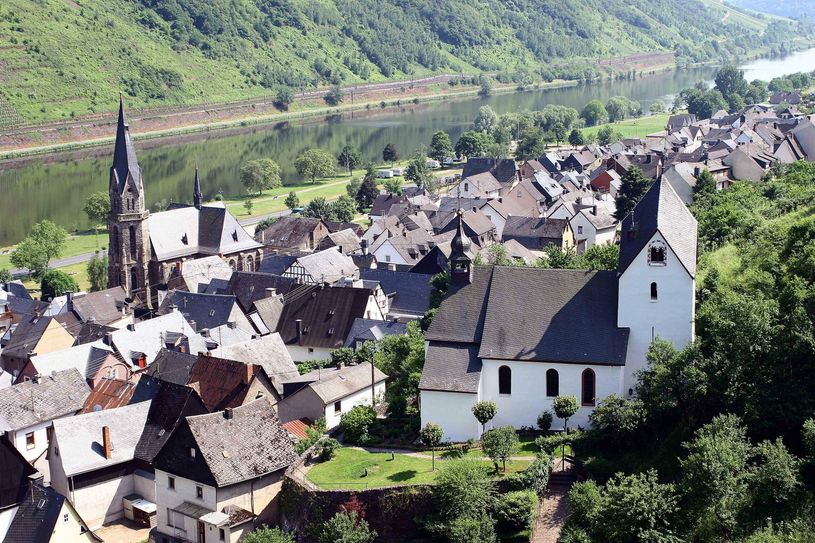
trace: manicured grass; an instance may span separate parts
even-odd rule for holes
[[[315,485],[328,489],[346,488],[353,489],[375,488],[408,484],[432,484],[444,462],[450,461],[437,454],[436,461],[436,472],[432,471],[432,458],[419,458],[402,454],[394,454],[392,459],[391,453],[376,453],[354,448],[344,447],[337,451],[336,455],[332,460],[314,466],[308,473],[308,477]],[[507,463],[507,474],[523,470],[531,463],[527,460],[516,460]],[[503,473],[496,476],[502,477]]]
[[[80,291],[90,291],[90,283],[87,274],[87,263],[80,263],[73,265],[59,268],[58,269],[73,277],[77,283]],[[40,284],[38,280],[22,278],[22,281],[33,297],[38,298],[40,294]]]
[[[634,119],[628,119],[614,123],[610,123],[582,129],[583,135],[596,134],[602,126],[612,126],[615,131],[619,131],[625,138],[643,138],[648,135],[665,129],[669,115],[667,114],[662,114],[658,115],[650,115]]]
[[[535,437],[524,436],[519,438],[519,447],[513,456],[520,457],[531,457],[540,451],[535,444]],[[484,451],[480,448],[471,448],[464,456],[468,458],[486,458]],[[444,451],[440,453],[443,458],[450,459],[460,457],[459,451],[455,448],[454,450]],[[555,451],[555,456],[558,457],[563,453],[560,446]],[[572,451],[571,446],[565,445],[567,455],[571,455]],[[516,460],[515,462],[520,462]],[[509,462],[508,467],[509,470]]]

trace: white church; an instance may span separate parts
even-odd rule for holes
[[[569,426],[589,426],[589,415],[603,398],[612,394],[633,398],[637,371],[647,366],[646,354],[652,339],[663,338],[681,349],[694,339],[697,221],[667,182],[656,182],[622,223],[619,265],[617,271],[599,271],[472,266],[469,241],[460,226],[452,242],[450,291],[426,333],[426,360],[420,383],[421,424],[432,422],[442,426],[447,440],[462,441],[480,436],[480,426],[470,410],[480,400],[493,400],[499,409],[490,426],[535,426],[538,414],[551,408],[555,396],[574,395],[580,407]]]

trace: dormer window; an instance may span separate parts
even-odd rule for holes
[[[181,240],[184,245],[188,245],[188,237],[186,233],[182,236]]]
[[[666,257],[667,249],[664,243],[660,241],[655,241],[649,246],[648,253],[648,259],[649,265],[656,266],[666,266]]]
[[[238,235],[237,230],[233,230],[232,237],[233,241],[236,242],[238,241]]]

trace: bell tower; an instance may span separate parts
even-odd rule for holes
[[[451,278],[451,285],[460,287],[472,283],[472,259],[470,255],[471,247],[471,242],[464,231],[463,210],[459,209],[455,220],[458,221],[456,233],[451,242],[451,252],[449,258],[449,262]]]
[[[109,262],[109,286],[122,286],[130,298],[139,293],[145,301],[149,301],[148,280],[149,257],[148,252],[149,239],[148,220],[149,213],[146,209],[142,176],[124,112],[123,100],[120,95],[120,102],[115,147],[109,181],[109,192],[111,209],[108,220],[109,242],[108,258]]]

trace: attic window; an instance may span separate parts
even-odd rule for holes
[[[327,336],[331,336],[333,335],[335,330],[334,328],[330,328],[327,333]]]
[[[186,233],[182,236],[181,241],[184,245],[188,245],[188,238]]]
[[[196,450],[194,447],[190,447],[189,451],[189,455],[191,459],[194,459],[196,456]]]
[[[209,316],[212,317],[215,315],[215,310],[213,309],[212,308],[209,312]]]
[[[36,507],[38,510],[42,510],[45,506],[46,504],[46,500],[44,499],[40,499]]]
[[[333,309],[329,309],[328,314],[329,317],[333,316],[335,314],[335,310],[332,308]]]
[[[233,230],[232,236],[233,240],[233,241],[237,242],[238,241],[238,237],[237,230]]]

